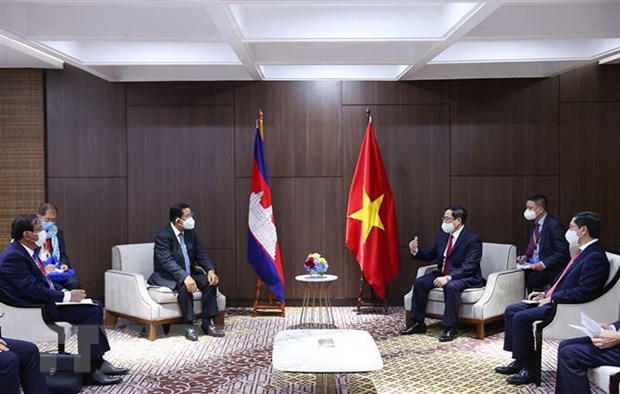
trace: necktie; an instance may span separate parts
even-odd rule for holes
[[[453,238],[454,238],[452,234],[450,234],[448,243],[446,251],[446,255],[444,261],[443,270],[443,274],[444,276],[448,275],[449,271],[448,264],[448,260],[451,255],[453,247]]]
[[[546,299],[547,298],[551,297],[555,289],[570,268],[581,252],[580,248],[576,249],[572,258],[569,262],[564,270],[558,279],[551,288],[550,291],[549,289],[545,295]]]
[[[525,253],[528,259],[531,259],[534,253],[536,246],[539,241],[540,229],[540,224],[536,223],[533,230],[532,235],[529,241],[526,249],[526,253]]]
[[[36,264],[41,271],[47,282],[49,287],[53,290],[55,288],[46,271],[44,266],[39,259],[37,251],[36,250],[33,256],[33,259]]]
[[[181,247],[184,260],[185,264],[185,269],[187,273],[190,273],[190,261],[186,246],[184,239],[184,234],[180,232],[179,236],[179,240]]]

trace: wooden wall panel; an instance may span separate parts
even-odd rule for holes
[[[44,78],[42,70],[10,69],[0,69],[0,186],[0,251],[9,241],[11,224],[14,218],[22,214],[33,213],[45,197],[45,147]]]
[[[468,226],[482,237],[483,242],[491,242],[515,244],[522,253],[526,243],[526,221],[523,216],[527,195],[534,193],[541,193],[546,195],[548,199],[548,212],[557,217],[559,203],[558,194],[558,177],[451,177],[451,202],[463,205],[468,211]],[[566,218],[558,217],[566,224]]]
[[[399,230],[399,244],[405,248],[414,235],[427,238],[435,235],[438,221],[444,208],[449,202],[449,134],[448,119],[449,109],[447,105],[404,105],[400,106],[370,106],[374,130],[393,192]],[[342,108],[343,114],[343,153],[345,209],[351,182],[367,123],[364,106],[347,106]]]
[[[616,101],[620,101],[620,64],[598,66],[595,62],[591,64],[571,71],[564,74],[560,75],[560,102],[566,102]]]
[[[339,177],[329,177],[305,178],[279,178],[271,179],[272,198],[286,284],[285,288],[286,298],[302,298],[304,288],[294,280],[295,276],[306,273],[303,264],[308,253],[317,252],[326,257],[330,265],[329,272],[341,276],[344,271],[343,249],[344,245],[344,213],[342,209],[342,185]],[[249,191],[249,179],[237,179],[237,217],[238,273],[238,294],[243,294],[243,298],[249,297],[253,299],[256,280],[255,274],[247,261],[247,223]],[[345,298],[345,292],[341,280],[332,287],[332,293],[335,298]]]
[[[76,68],[65,66],[66,70],[47,70],[46,76],[47,90],[47,151],[48,177],[126,177],[125,90],[124,84],[107,82]]]
[[[196,82],[159,82],[131,83],[127,84],[127,106],[198,106],[229,105],[233,105],[233,82]]]
[[[540,80],[475,80],[451,82],[451,117],[450,121],[451,135],[450,150],[452,175],[494,176],[499,175],[556,175],[558,170],[558,77]]]
[[[195,213],[197,230],[208,248],[234,248],[234,200],[233,137],[233,109],[228,106],[211,107],[128,107],[128,205],[133,219],[129,223],[129,242],[150,242],[160,227],[168,222],[168,209],[175,201],[187,202]]]
[[[580,211],[588,210],[595,211],[602,215],[603,224],[601,241],[603,245],[620,247],[620,228],[616,222],[620,215],[620,194],[617,187],[620,170],[620,142],[618,124],[618,115],[620,111],[620,102],[608,103],[561,103],[561,153],[560,190],[562,215],[567,218]]]
[[[67,249],[67,253],[76,271],[82,286],[89,296],[102,300],[104,292],[104,272],[111,267],[111,249],[114,245],[127,243],[127,221],[134,221],[142,222],[142,218],[129,213],[127,207],[127,186],[125,178],[50,178],[48,186],[48,198],[59,207],[59,226],[64,229]]]
[[[266,147],[265,152],[269,175],[273,177],[284,176],[341,176],[339,153],[341,148],[340,95],[340,82],[326,81],[328,82],[258,82],[238,83],[235,92],[236,175],[242,177],[250,177],[256,115],[261,108],[264,114]]]
[[[342,81],[342,105],[369,105],[402,104],[418,104],[449,103],[448,92],[449,85],[447,81],[414,81],[392,82],[366,81]]]

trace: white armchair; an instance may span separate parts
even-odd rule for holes
[[[516,263],[516,246],[507,244],[483,243],[483,249],[481,263],[482,276],[486,279],[485,287],[466,289],[462,295],[462,302],[459,312],[459,322],[467,323],[476,325],[478,339],[485,339],[484,324],[502,319],[507,306],[523,299],[525,290],[523,271],[515,269]],[[435,318],[442,318],[445,306],[443,290],[437,288],[430,291],[427,304],[426,315]],[[411,326],[411,318],[410,314],[412,301],[413,289],[403,297],[404,298],[406,326]],[[436,269],[436,264],[420,267],[416,277],[424,275]]]
[[[176,299],[177,293],[165,287],[147,285],[147,280],[153,272],[153,243],[137,244],[117,245],[112,248],[112,269],[105,271],[105,288],[106,324],[113,325],[119,317],[148,325],[148,340],[156,340],[156,325],[180,323],[181,319],[181,313]],[[214,325],[224,325],[225,296],[218,290],[217,299],[219,314],[214,320]],[[200,311],[201,301],[201,292],[193,293],[195,311]]]
[[[581,311],[594,320],[600,322],[616,321],[620,316],[620,255],[607,252],[607,256],[610,262],[610,272],[605,287],[597,294],[593,294],[591,301],[577,304],[559,303],[555,305],[550,316],[546,320],[535,322],[533,326],[536,340],[537,364],[537,385],[540,385],[542,362],[542,355],[543,339],[568,339],[583,336],[581,331],[571,328],[568,324],[581,325]],[[592,380],[603,389],[608,390],[614,375],[617,390],[620,368],[610,367],[599,367],[588,372]]]

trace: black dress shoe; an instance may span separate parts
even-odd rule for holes
[[[85,374],[84,379],[84,385],[98,385],[100,386],[116,384],[122,381],[122,376],[108,376],[99,370],[95,370],[89,374]]]
[[[198,336],[194,327],[188,326],[190,327],[187,327],[185,335],[185,338],[191,341],[196,341],[198,340]]]
[[[225,335],[224,330],[216,327],[212,325],[208,325],[206,329],[203,326],[203,332],[207,335],[215,337],[224,337]]]
[[[104,360],[103,364],[102,365],[99,370],[105,374],[108,375],[118,376],[121,375],[125,375],[129,372],[128,368],[117,367],[113,365],[109,362]]]
[[[442,342],[448,342],[454,340],[457,334],[457,330],[453,328],[448,329],[444,330],[443,334],[439,337],[439,341]]]
[[[518,374],[511,376],[506,379],[509,384],[518,385],[534,383],[536,382],[536,375],[533,373],[524,368]]]
[[[495,368],[495,372],[501,374],[508,375],[512,375],[517,374],[523,369],[523,365],[518,362],[519,361],[514,360],[509,364],[505,366],[500,366]]]
[[[407,328],[400,330],[399,333],[401,335],[409,335],[419,333],[425,333],[427,330],[425,323],[421,322],[415,322],[413,325]]]

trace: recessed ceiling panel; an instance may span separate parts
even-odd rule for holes
[[[96,70],[116,81],[123,82],[154,81],[215,81],[252,80],[252,78],[243,66],[219,65],[133,65],[129,66],[100,66],[92,67]]]
[[[47,54],[10,38],[0,35],[0,68],[63,68],[63,63],[61,60]]]
[[[473,9],[476,3],[450,3],[446,2],[403,4],[399,3],[355,4],[348,5],[335,2],[331,4],[304,2],[297,4],[285,3],[255,4],[249,3],[231,4],[231,10],[245,40],[343,40],[394,39],[435,39],[443,36]]]
[[[408,67],[404,65],[303,65],[260,65],[259,67],[265,80],[317,80],[326,79],[349,80],[395,80]]]
[[[410,77],[409,80],[439,80],[462,79],[479,79],[502,78],[535,78],[546,77],[563,71],[571,68],[581,63],[576,61],[552,61],[548,62],[515,62],[487,63],[439,64],[431,64],[427,65]]]

